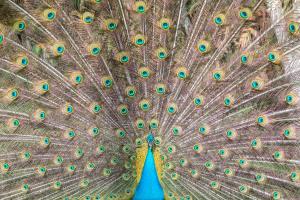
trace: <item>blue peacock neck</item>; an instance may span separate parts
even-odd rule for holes
[[[148,150],[143,169],[141,179],[136,189],[135,194],[133,200],[163,200],[164,198],[164,193],[159,181],[156,169],[155,164],[153,153],[152,151],[153,147],[154,137],[152,133],[149,133],[147,137],[148,146]]]

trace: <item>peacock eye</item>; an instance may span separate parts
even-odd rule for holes
[[[239,14],[240,18],[245,19],[243,20],[247,20],[251,18],[252,16],[252,11],[248,8],[244,8],[240,10]]]
[[[11,92],[11,96],[14,100],[15,99],[19,96],[19,93],[17,89],[13,89]]]
[[[46,21],[53,21],[55,19],[56,15],[56,11],[53,9],[45,9],[43,12],[43,16]]]
[[[49,12],[47,16],[47,17],[49,20],[53,20],[55,17],[55,13],[53,12]]]
[[[139,6],[137,10],[138,13],[144,13],[145,11],[145,7],[143,6]]]
[[[62,44],[57,43],[53,45],[53,53],[55,56],[59,56],[63,55],[65,50],[65,46]]]
[[[202,45],[199,45],[199,50],[202,52],[206,52],[206,46],[204,44],[200,44]]]
[[[83,76],[79,75],[75,77],[75,80],[77,84],[80,84],[82,81],[82,77]]]
[[[162,18],[158,21],[158,25],[162,30],[166,31],[170,29],[171,25],[171,20],[168,18]]]
[[[82,19],[85,24],[91,24],[94,20],[94,15],[93,14],[89,12],[86,12],[82,14]]]
[[[272,195],[274,200],[279,200],[281,196],[279,192],[275,191],[272,193]]]
[[[128,107],[125,105],[122,105],[118,106],[118,112],[122,115],[127,115],[128,113]]]
[[[101,82],[103,87],[107,89],[111,88],[113,84],[113,81],[111,77],[109,76],[105,76],[101,78]]]
[[[92,50],[92,54],[94,55],[98,55],[100,53],[101,49],[98,47],[94,47]]]
[[[108,24],[108,29],[112,31],[116,29],[117,28],[117,24],[112,22]]]
[[[251,145],[252,147],[256,147],[257,146],[257,142],[255,138],[254,140],[251,141]]]
[[[13,126],[15,127],[19,127],[20,123],[21,122],[17,119],[13,119]]]
[[[167,57],[166,56],[165,52],[159,52],[158,55],[159,59],[163,59]]]
[[[291,34],[295,34],[299,32],[299,23],[295,22],[290,22],[288,27],[289,31]]]
[[[145,44],[145,43],[144,39],[140,38],[137,38],[135,43],[137,44],[135,45],[141,45]]]
[[[255,79],[251,81],[251,88],[254,90],[261,90],[263,86],[262,83],[263,82],[259,79]]]
[[[23,58],[21,61],[22,65],[24,65],[24,66],[28,64],[28,59],[27,58]]]
[[[275,54],[271,52],[270,54],[269,52],[268,59],[272,62],[276,60],[276,58]]]
[[[186,76],[185,72],[181,71],[178,73],[178,78],[183,79],[187,78],[186,77]]]
[[[150,107],[150,102],[148,100],[144,99],[145,100],[142,100],[139,104],[140,109],[143,111],[149,111]]]
[[[129,60],[128,56],[124,56],[122,57],[121,58],[121,62],[124,63],[128,62]]]
[[[167,112],[170,114],[175,114],[177,112],[177,108],[178,109],[176,104],[174,103],[170,103],[172,104],[169,104],[167,108]]]
[[[3,44],[4,39],[4,35],[0,33],[0,45]]]
[[[46,92],[47,91],[49,90],[49,84],[48,83],[44,83],[43,85],[42,83],[42,90]]]
[[[145,127],[145,123],[144,120],[140,119],[137,119],[135,123],[137,128],[139,129],[143,129]]]
[[[231,105],[231,100],[229,98],[225,98],[224,100],[224,104],[227,106]]]
[[[293,96],[289,95],[287,95],[285,99],[288,104],[290,104],[293,100]]]
[[[164,86],[165,85],[158,85],[156,88],[156,93],[160,95],[165,94],[166,90]]]
[[[69,135],[68,133],[69,137],[73,138],[74,136],[75,138],[75,132],[73,131],[69,131]]]
[[[170,26],[169,23],[165,22],[163,23],[162,24],[162,29],[167,30],[171,27]]]
[[[194,98],[194,102],[193,100],[195,106],[199,106],[202,105],[202,99],[200,98]]]
[[[222,19],[220,17],[216,17],[215,20],[214,20],[217,25],[223,24],[222,23]]]
[[[199,40],[197,46],[198,51],[202,54],[205,54],[209,52],[211,48],[210,45],[210,43],[208,41],[204,40]]]
[[[41,111],[43,112],[40,112],[40,119],[45,119],[45,115],[46,117],[45,112]]]
[[[128,86],[125,90],[126,95],[129,97],[135,97],[136,95],[136,89],[132,86]]]
[[[150,69],[145,67],[141,67],[138,71],[139,75],[143,78],[145,79],[150,77]]]
[[[68,105],[67,108],[67,112],[69,113],[73,113],[73,106],[72,105]]]
[[[21,32],[25,30],[26,29],[26,25],[25,21],[21,20],[20,20],[14,23],[14,29],[19,32]]]
[[[241,63],[246,64],[248,61],[248,57],[246,55],[242,55],[241,58]]]
[[[149,77],[149,73],[147,71],[143,71],[142,73],[142,77],[146,78]]]
[[[218,81],[222,79],[222,77],[221,73],[217,72],[213,73],[213,78]]]

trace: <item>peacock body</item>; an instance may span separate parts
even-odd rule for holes
[[[300,199],[300,151],[299,147],[300,45],[300,1],[294,0],[82,0],[0,0],[0,199],[115,199],[160,200],[153,194],[159,194],[170,200],[231,199]],[[150,190],[157,186],[157,192]]]

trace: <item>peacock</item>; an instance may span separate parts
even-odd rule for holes
[[[0,200],[42,199],[49,200],[59,199],[66,200],[210,200],[271,199],[300,200],[300,0],[0,0]]]

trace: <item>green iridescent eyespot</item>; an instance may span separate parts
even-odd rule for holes
[[[93,136],[98,136],[100,132],[98,127],[94,127],[93,126],[92,131]]]
[[[120,105],[119,107],[118,105],[118,110],[121,115],[127,115],[128,113],[128,107],[125,105]]]
[[[75,157],[77,158],[81,158],[84,154],[84,152],[82,148],[77,148],[75,151]]]
[[[4,35],[0,33],[0,45],[3,44],[4,40]]]
[[[95,104],[93,108],[93,111],[94,113],[98,113],[102,110],[102,106],[98,104]]]
[[[145,125],[145,124],[144,120],[140,119],[139,118],[136,122],[136,127],[139,129],[144,129]]]
[[[158,25],[161,29],[166,31],[170,29],[171,25],[171,20],[167,18],[163,18],[159,20]]]
[[[92,47],[92,53],[91,51],[92,55],[99,55],[101,51],[102,50],[98,47],[94,47],[93,49]]]
[[[67,113],[73,113],[73,106],[71,105],[67,105]]]
[[[13,119],[13,126],[15,127],[19,127],[20,123],[21,122],[17,119]]]
[[[246,55],[241,55],[241,63],[246,64],[248,61],[248,56]]]
[[[55,19],[56,15],[56,10],[49,8],[50,9],[45,9],[43,12],[43,16],[46,21],[53,21]]]
[[[58,46],[57,49],[57,53],[59,54],[63,54],[65,49],[64,50],[64,46],[60,45],[62,46]]]
[[[295,22],[290,22],[288,26],[288,29],[290,33],[294,34],[299,33],[299,23]]]
[[[224,100],[224,104],[227,106],[231,105],[231,101],[230,98],[225,98]]]
[[[158,120],[154,119],[153,118],[150,122],[150,128],[153,129],[157,129],[159,125],[159,124]]]
[[[49,137],[44,137],[42,140],[42,144],[44,147],[48,147],[51,143],[51,141]]]
[[[205,54],[209,52],[211,49],[210,43],[208,41],[204,40],[199,40],[197,44],[197,48],[198,50],[201,54]]]
[[[82,15],[82,19],[84,23],[85,24],[89,25],[92,24],[93,20],[94,22],[94,14],[89,12],[84,12]]]
[[[290,177],[291,181],[293,181],[294,182],[299,180],[300,178],[300,174],[298,172],[294,171],[295,172],[291,172]]]
[[[175,114],[177,111],[177,105],[174,103],[170,103],[172,104],[169,104],[167,108],[167,112],[170,114]]]
[[[177,136],[181,134],[182,130],[183,129],[179,126],[176,126],[172,128],[172,132],[174,136]]]
[[[166,93],[166,89],[164,84],[158,84],[155,86],[155,90],[158,95],[162,95]]]
[[[142,111],[149,111],[150,109],[150,102],[147,100],[142,100],[141,102],[140,100],[139,106]]]
[[[239,12],[240,19],[241,18],[245,20],[247,20],[251,18],[252,16],[252,11],[248,8],[242,8]]]
[[[106,150],[105,146],[101,145],[100,144],[97,148],[97,152],[101,154],[105,152]]]
[[[277,191],[273,191],[272,196],[274,200],[278,200],[281,199],[281,194]]]
[[[140,138],[138,138],[135,140],[136,146],[140,147],[143,143],[143,140]]]
[[[74,138],[76,135],[77,134],[73,131],[69,131],[68,134],[68,135],[70,138]]]
[[[43,83],[41,87],[42,91],[46,92],[49,91],[49,84],[48,83],[44,83],[44,85]]]
[[[249,190],[248,186],[242,185],[239,186],[239,191],[242,193],[247,193]]]
[[[136,93],[136,90],[134,88],[130,88],[129,90],[128,88],[127,95],[129,97],[135,97]]]
[[[173,145],[171,145],[167,147],[168,154],[169,153],[174,153],[176,151],[176,147]]]
[[[15,22],[13,26],[16,31],[21,32],[25,30],[26,28],[26,24],[24,20],[19,20]]]
[[[145,10],[144,6],[139,6],[137,10],[138,13],[144,13],[145,11]]]
[[[122,129],[117,129],[116,134],[119,138],[124,138],[126,136],[126,132]]]
[[[180,71],[177,73],[177,77],[180,79],[185,79],[187,76],[185,72],[184,71]]]
[[[61,165],[62,164],[64,160],[62,156],[59,155],[55,157],[55,164],[57,165]]]
[[[209,170],[213,169],[214,168],[214,164],[210,161],[208,161],[204,163],[205,168]]]
[[[263,182],[265,179],[266,178],[264,174],[259,173],[255,175],[255,180],[259,183]]]
[[[117,28],[117,24],[112,22],[108,24],[108,29],[112,31],[116,29]]]
[[[216,73],[213,75],[215,80],[220,80],[221,78],[221,74],[220,73]]]
[[[195,106],[201,106],[203,103],[203,99],[201,97],[198,97],[194,98],[193,102]]]
[[[158,58],[161,59],[165,59],[166,57],[166,53],[164,52],[158,52]]]
[[[5,169],[9,169],[10,167],[11,166],[7,163],[3,163],[2,167]]]
[[[139,69],[138,70],[139,75],[143,78],[145,78],[145,79],[150,77],[150,69],[146,67],[142,67]]]
[[[202,52],[206,52],[206,47],[203,43],[202,45],[199,45],[199,50]]]
[[[31,157],[31,153],[29,151],[25,151],[23,154],[23,158],[26,160],[29,160]]]
[[[17,89],[12,89],[10,93],[11,93],[11,95],[12,99],[16,99],[19,95],[19,93]]]

